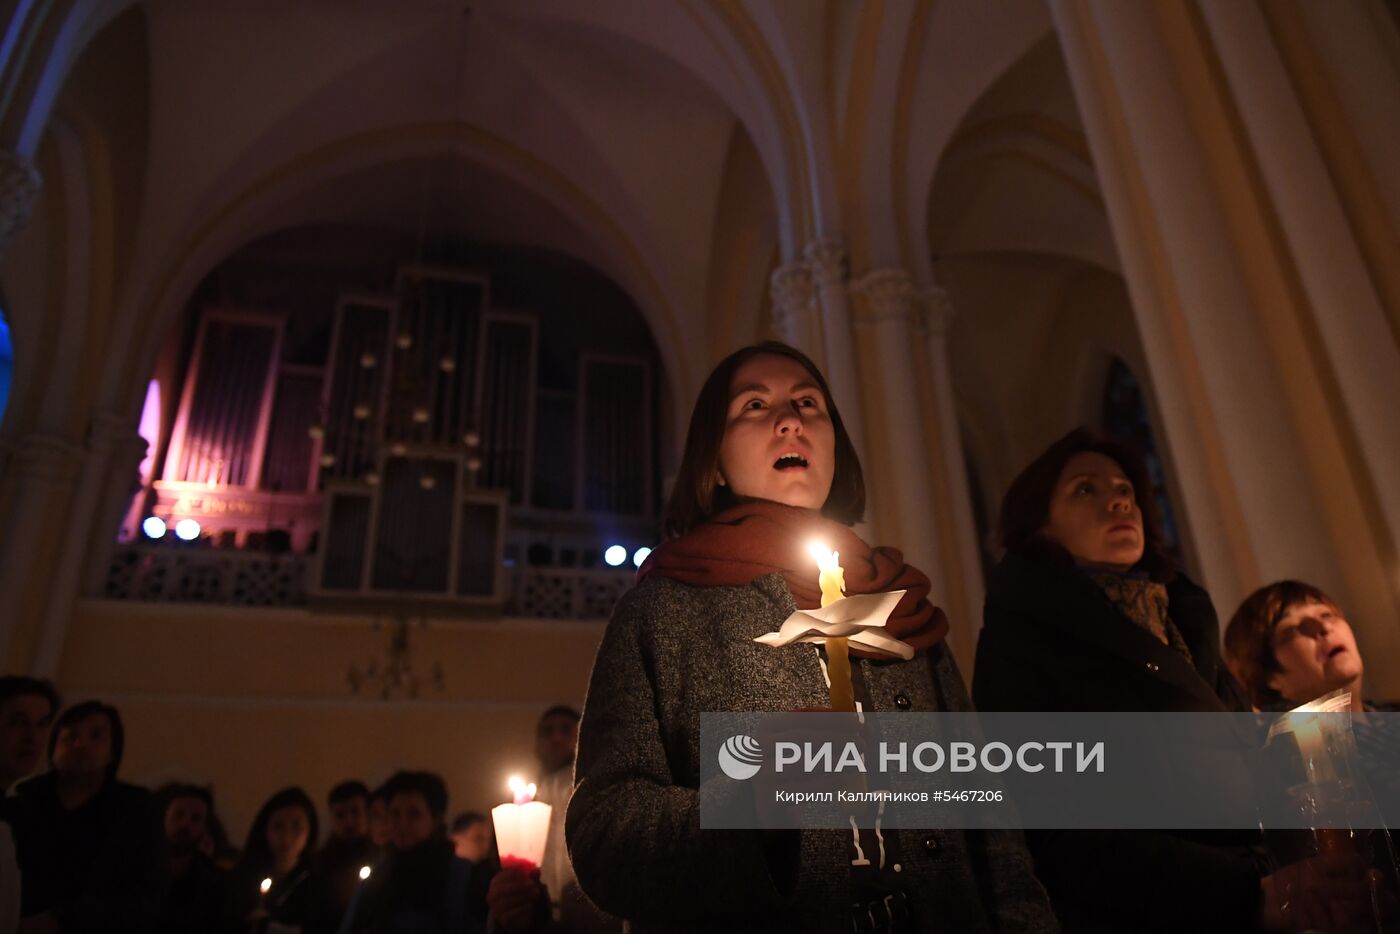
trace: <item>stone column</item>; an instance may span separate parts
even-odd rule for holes
[[[10,671],[26,672],[32,669],[35,652],[58,543],[70,533],[65,526],[72,497],[86,453],[81,445],[54,434],[36,433],[24,437],[12,451],[6,475],[0,483],[4,493],[0,500],[9,504],[5,514],[0,515],[0,608],[0,666]]]
[[[957,572],[962,589],[962,611],[968,620],[968,627],[973,633],[980,630],[984,585],[982,573],[982,554],[970,499],[971,491],[966,474],[966,463],[956,410],[952,376],[948,356],[948,336],[955,318],[955,310],[945,289],[933,285],[921,292],[916,321],[916,333],[921,337],[925,353],[926,383],[931,394],[931,418],[936,444],[930,455],[941,468],[946,494],[938,501],[944,505],[941,527],[946,531],[943,541],[956,556]],[[969,678],[972,673],[970,666],[964,669]]]
[[[862,399],[851,321],[847,264],[844,249],[835,241],[819,240],[809,244],[804,251],[815,287],[821,315],[825,355],[825,372],[835,397],[840,400],[843,421],[859,456],[864,460],[866,452]]]
[[[40,676],[53,677],[58,671],[68,622],[75,601],[96,582],[105,579],[106,564],[115,540],[120,514],[135,485],[137,469],[148,447],[125,416],[99,411],[90,422],[86,445],[87,453],[72,498],[67,532],[52,570],[34,668]]]
[[[913,323],[917,298],[910,274],[898,269],[876,269],[852,284],[852,294],[857,297],[855,325],[868,332],[879,360],[879,373],[867,391],[871,393],[872,411],[879,412],[872,425],[879,424],[879,444],[872,443],[872,455],[864,465],[868,486],[886,481],[891,485],[880,492],[888,507],[885,514],[894,527],[882,530],[884,539],[898,544],[905,552],[908,561],[926,571],[932,580],[935,595],[947,592],[935,525],[943,518],[935,514],[932,482],[920,403],[921,393],[915,368]],[[963,632],[954,642],[959,653],[972,649]]]
[[[811,274],[806,262],[799,261],[781,266],[774,271],[770,279],[770,296],[772,305],[773,329],[781,340],[801,350],[822,366],[821,342],[819,335],[814,288]]]
[[[1051,0],[1051,7],[1130,292],[1164,426],[1169,459],[1182,491],[1189,534],[1216,604],[1225,616],[1256,586],[1285,576],[1309,579],[1335,595],[1354,618],[1373,682],[1385,694],[1400,692],[1400,564],[1395,551],[1400,530],[1386,522],[1386,480],[1378,480],[1356,427],[1343,376],[1320,342],[1320,318],[1332,312],[1303,281],[1288,227],[1293,210],[1271,187],[1249,135],[1244,76],[1216,66],[1240,51],[1210,35],[1212,17],[1225,36],[1223,18],[1171,0]]]
[[[1344,70],[1375,54],[1379,38],[1369,32],[1364,0],[1320,10],[1294,0],[1272,0],[1262,4],[1207,4],[1201,9],[1253,147],[1296,274],[1315,349],[1331,370],[1350,421],[1355,424],[1355,445],[1375,485],[1376,505],[1393,535],[1400,534],[1400,422],[1394,402],[1400,398],[1400,184],[1392,167],[1400,157],[1400,74],[1390,62],[1375,70],[1390,79],[1364,85],[1365,101],[1343,99]],[[1392,163],[1379,165],[1369,162],[1359,129],[1381,135]],[[1327,62],[1328,38],[1354,49],[1352,61]],[[1359,119],[1349,124],[1346,106]]]
[[[27,224],[41,189],[41,178],[36,168],[27,160],[11,152],[0,150],[0,255],[18,232]]]

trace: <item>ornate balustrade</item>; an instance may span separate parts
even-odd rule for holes
[[[277,555],[233,549],[185,548],[136,544],[116,547],[111,556],[103,594],[107,599],[249,607],[285,607],[306,605],[310,557],[293,553]],[[505,616],[556,619],[607,619],[619,597],[635,582],[633,570],[586,570],[544,567],[506,569],[506,602],[502,610]],[[353,600],[338,600],[339,608],[352,608]]]

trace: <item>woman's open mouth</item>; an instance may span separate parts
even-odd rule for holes
[[[779,456],[773,465],[773,469],[781,471],[796,470],[806,470],[809,464],[806,458],[795,452],[788,452]]]

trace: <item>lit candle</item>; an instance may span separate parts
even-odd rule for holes
[[[508,785],[513,795],[513,802],[499,805],[492,809],[492,817],[499,851],[503,867],[513,867],[528,871],[537,869],[541,864],[550,823],[551,807],[546,803],[533,800],[536,789],[534,783],[527,784],[517,776],[511,776]]]
[[[834,711],[855,712],[855,706],[847,636],[830,636],[825,639],[831,706]],[[819,568],[819,584],[821,591],[821,606],[824,608],[844,597],[844,572],[839,563],[839,553],[828,550],[822,543],[814,542],[809,545],[809,551],[816,560]]]
[[[1325,740],[1322,725],[1315,714],[1294,726],[1294,732],[1304,764],[1306,775],[1311,783],[1324,784],[1338,780]]]
[[[274,880],[270,877],[264,877],[259,886],[259,897],[257,906],[247,919],[247,923],[250,934],[259,930],[264,919],[268,918],[267,901],[268,896]]]

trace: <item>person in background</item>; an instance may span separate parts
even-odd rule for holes
[[[1209,595],[1186,576],[1166,554],[1146,465],[1131,447],[1079,428],[1049,446],[1011,483],[1002,504],[998,530],[1005,555],[989,577],[972,697],[981,711],[1243,712],[1249,709],[1240,687],[1219,659],[1218,621]],[[1026,834],[1065,934],[1287,931],[1332,927],[1329,922],[1369,908],[1361,878],[1337,879],[1335,886],[1309,885],[1311,866],[1295,865],[1274,871],[1258,831],[1038,830]]]
[[[52,721],[60,706],[58,695],[51,682],[23,676],[2,676],[0,680],[0,799],[18,781],[33,773],[44,748]],[[0,809],[0,932],[14,930],[18,923],[21,895],[20,875],[10,828]]]
[[[473,864],[457,857],[446,832],[447,788],[440,775],[424,771],[400,771],[385,784],[391,832],[389,856],[369,879],[348,929],[359,934],[456,934],[483,930],[469,912],[467,883]]]
[[[391,829],[389,820],[387,792],[386,785],[381,785],[370,793],[367,804],[368,835],[374,847],[381,851],[389,845]]]
[[[59,695],[49,681],[22,676],[0,676],[0,796],[4,795],[15,783],[33,773],[44,750],[52,722],[60,707]]]
[[[565,841],[564,818],[573,790],[573,767],[577,750],[580,713],[572,707],[562,704],[551,707],[542,714],[536,726],[535,753],[541,771],[537,786],[536,799],[551,805],[550,824],[540,875],[549,897],[553,916],[559,918],[562,904],[573,896],[566,890],[578,888]]]
[[[483,813],[475,811],[468,811],[457,815],[452,822],[450,835],[454,845],[457,857],[475,864],[482,863],[490,853],[494,842],[491,822]]]
[[[156,791],[156,799],[162,818],[166,844],[168,889],[163,903],[158,931],[162,934],[202,934],[217,931],[228,911],[223,901],[227,893],[227,872],[218,868],[200,846],[209,834],[209,822],[214,810],[212,793],[207,787],[172,782]]]
[[[48,743],[49,771],[18,785],[13,798],[6,802],[22,876],[22,905],[19,932],[149,932],[156,927],[164,884],[162,831],[150,793],[117,779],[124,748],[124,730],[117,709],[94,699],[68,708],[55,722]]]
[[[1228,661],[1246,688],[1252,703],[1261,710],[1289,709],[1340,689],[1350,692],[1353,713],[1386,706],[1363,699],[1364,662],[1350,625],[1336,602],[1318,587],[1295,580],[1282,580],[1259,588],[1243,601],[1227,625],[1224,642]]]
[[[199,850],[210,858],[216,867],[226,872],[232,871],[238,864],[240,853],[232,844],[217,811],[211,811],[208,818],[206,834],[199,843]]]
[[[599,912],[580,890],[574,874],[564,836],[564,817],[573,792],[573,766],[577,748],[580,714],[575,708],[560,704],[547,709],[536,724],[535,753],[541,770],[535,799],[551,805],[550,825],[538,880],[528,879],[517,872],[507,872],[492,880],[488,903],[498,927],[506,931],[538,930],[551,923],[560,930],[572,932],[603,932],[620,930],[620,923]],[[548,900],[547,920],[540,908]]]
[[[369,822],[368,813],[369,791],[365,784],[356,780],[347,780],[336,785],[328,794],[328,807],[331,817],[331,832],[319,855],[318,861],[319,869],[331,885],[341,911],[347,908],[360,881],[360,870],[367,865],[372,867],[379,861],[380,851],[369,838]]]
[[[291,931],[301,934],[335,934],[340,920],[329,884],[314,867],[319,825],[314,804],[300,787],[287,787],[272,795],[260,808],[251,825],[241,858],[231,878],[232,891],[227,929],[230,934],[281,934]],[[264,880],[271,884],[262,892]]]
[[[331,789],[327,801],[332,820],[327,844],[341,840],[356,841],[367,839],[369,830],[368,815],[369,790],[363,782],[356,780],[344,780]]]

